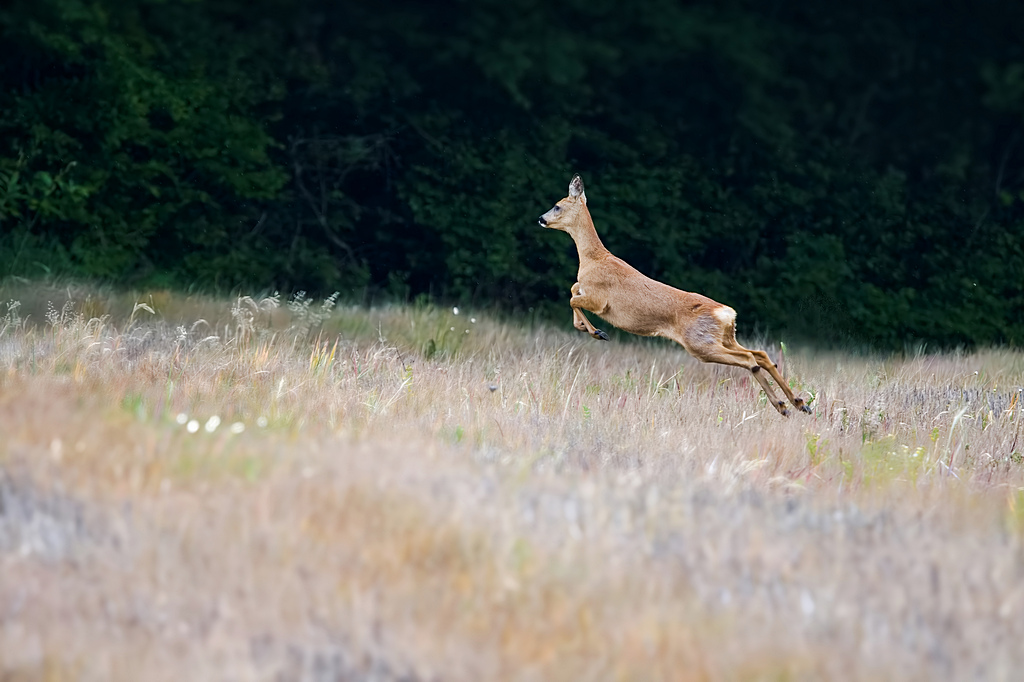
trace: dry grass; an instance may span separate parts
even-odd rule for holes
[[[893,358],[795,350],[781,362],[786,377],[815,396],[813,416],[778,417],[751,381],[738,370],[698,364],[669,343],[594,342],[574,331],[512,326],[425,306],[364,309],[255,297],[228,302],[156,292],[137,295],[23,283],[0,288],[0,299],[22,301],[14,312],[0,302],[0,377],[0,680],[310,679],[501,680],[1013,679],[1024,660],[1024,475],[1021,407],[1024,354],[1008,350]]]

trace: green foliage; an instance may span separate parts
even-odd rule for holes
[[[168,286],[260,286],[316,292],[381,290],[397,296],[433,296],[555,311],[567,320],[565,301],[576,271],[575,252],[567,237],[537,228],[535,218],[562,196],[572,171],[583,173],[597,226],[610,249],[652,277],[720,299],[741,311],[742,330],[770,329],[823,342],[851,340],[895,348],[922,342],[943,345],[1022,342],[1024,329],[1024,67],[1014,26],[1024,25],[1024,8],[956,2],[938,16],[920,0],[901,0],[851,7],[801,1],[774,6],[742,0],[720,3],[499,0],[463,0],[445,12],[412,0],[382,4],[223,0],[91,2],[86,0],[21,1],[0,10],[5,59],[0,64],[0,273],[62,272]]]
[[[260,35],[238,35],[225,24],[197,21],[189,7],[141,0],[105,5],[72,0],[17,5],[3,15],[3,42],[20,58],[5,60],[0,125],[0,221],[6,234],[20,229],[66,250],[78,273],[121,280],[154,272],[180,270],[185,256],[201,253],[206,257],[236,248],[246,201],[274,199],[288,176],[271,162],[269,152],[275,143],[252,109],[284,95],[274,75],[265,72],[270,60],[259,53]],[[15,272],[27,264],[13,260],[5,265]]]

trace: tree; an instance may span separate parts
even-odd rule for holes
[[[1014,27],[1024,24],[1024,7],[958,2],[935,14],[922,0],[823,5],[806,0],[788,3],[573,0],[462,0],[446,11],[412,0],[381,4],[219,0],[98,2],[52,0],[0,9],[0,31],[9,55],[0,68],[0,267],[9,273],[46,266],[124,281],[227,287],[245,284],[322,291],[384,290],[400,297],[425,293],[516,308],[547,307],[561,316],[576,267],[573,246],[534,225],[576,170],[584,174],[598,227],[610,248],[650,276],[715,297],[741,310],[743,324],[828,341],[866,342],[894,348],[922,341],[944,345],[1017,342],[1024,338],[1024,61]]]

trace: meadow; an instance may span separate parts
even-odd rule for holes
[[[118,292],[74,283],[9,281],[0,286],[0,680],[1011,680],[1024,662],[1024,443],[1021,439],[1024,353],[1009,349],[932,353],[923,348],[892,355],[793,348],[760,338],[740,341],[766,348],[794,387],[812,397],[813,415],[778,416],[749,375],[735,368],[699,364],[674,344],[619,336],[604,344],[572,330],[568,306],[562,328],[425,304],[364,307],[297,296],[253,295],[222,299],[157,291]]]

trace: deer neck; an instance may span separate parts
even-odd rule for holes
[[[569,232],[577,247],[580,262],[587,260],[595,260],[610,253],[600,240],[588,210],[585,206],[580,209],[579,215]]]

